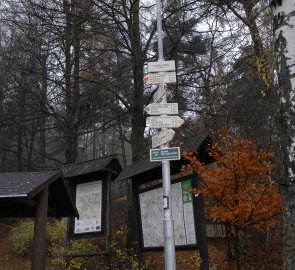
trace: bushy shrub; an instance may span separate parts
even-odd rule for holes
[[[118,270],[122,269],[139,270],[146,270],[151,269],[156,270],[158,269],[156,265],[152,262],[148,260],[143,261],[141,262],[133,248],[127,248],[127,230],[128,232],[127,226],[122,226],[121,228],[116,231],[113,235],[111,245],[112,243],[112,257],[111,268],[107,268],[110,269]]]
[[[65,270],[67,265],[67,257],[66,236],[67,224],[66,219],[55,220],[54,218],[54,220],[50,220],[48,223],[47,229],[48,237],[48,252],[50,265],[56,270]]]
[[[24,259],[32,257],[31,256],[31,255],[33,240],[34,222],[31,220],[24,220],[26,221],[21,221],[17,226],[13,228],[10,234],[9,239],[9,248],[12,253],[17,255]]]
[[[96,252],[100,251],[105,250],[106,246],[104,237],[96,237],[94,238],[87,238],[75,239],[71,240],[70,247],[68,253],[69,257],[68,263],[67,270],[94,269],[101,270],[106,269],[106,261],[104,256],[98,256],[74,257],[70,255],[81,252]]]
[[[66,232],[67,232],[67,219],[49,219],[47,226],[48,254],[48,265],[50,265],[50,269],[58,270],[99,269],[100,265],[102,269],[106,269],[106,265],[101,266],[101,262],[105,263],[104,259],[95,257],[70,257],[71,254],[79,252],[93,252],[101,250],[105,248],[105,240],[97,238],[84,238],[71,241],[69,246],[67,246]],[[16,225],[12,230],[9,237],[10,247],[9,245],[10,252],[26,260],[30,260],[33,242],[34,224],[34,220],[23,220]]]
[[[60,269],[64,270],[66,265],[66,256],[67,252],[65,244],[66,244],[66,222],[65,218],[60,220],[49,220],[47,227],[47,231],[49,263],[53,265],[56,270]],[[10,252],[24,259],[30,260],[31,256],[32,248],[33,244],[34,224],[34,220],[23,220],[16,225],[12,230],[9,237],[9,246]]]
[[[72,239],[68,246],[67,243],[66,235],[67,227],[67,219],[62,219],[58,220],[50,218],[47,226],[48,250],[48,269],[57,270],[81,270],[92,269],[103,270],[107,269],[118,270],[124,269],[133,270],[157,270],[162,269],[162,263],[146,258],[144,261],[139,259],[135,251],[131,248],[127,248],[126,242],[127,240],[127,226],[123,226],[112,235],[110,257],[103,256],[95,257],[75,257],[70,255],[80,252],[93,252],[105,250],[106,244],[104,236],[91,238]],[[10,247],[10,251],[14,254],[29,261],[31,257],[31,253],[33,240],[34,222],[31,220],[26,220],[20,222],[11,232],[9,237]],[[199,266],[199,261],[194,259],[195,267]]]

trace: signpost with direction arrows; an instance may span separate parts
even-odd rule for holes
[[[150,149],[150,161],[162,161],[163,194],[163,214],[164,212],[163,223],[164,248],[165,258],[165,270],[176,270],[175,242],[172,212],[171,193],[170,164],[170,160],[180,160],[180,150],[178,147],[174,148],[169,148],[168,142],[174,137],[174,131],[166,128],[176,128],[182,125],[184,121],[178,116],[170,116],[168,115],[178,114],[178,105],[175,103],[167,104],[166,83],[172,83],[176,82],[175,61],[165,61],[164,58],[161,5],[161,0],[156,0],[157,25],[158,43],[158,62],[148,62],[148,75],[144,78],[148,84],[156,84],[160,85],[153,97],[153,102],[161,102],[154,104],[149,104],[145,109],[146,113],[153,115],[161,115],[147,118],[151,128],[162,128],[161,132],[153,138],[153,147],[161,146],[161,149]]]
[[[166,84],[161,84],[156,92],[154,93],[153,98],[153,102],[156,103],[166,94],[166,90],[167,86]]]
[[[170,83],[174,83],[176,82],[175,61],[173,60],[168,61],[160,60],[156,62],[148,62],[148,74],[146,82],[149,84],[159,84]]]
[[[173,222],[170,196],[171,194],[170,187],[171,183],[170,176],[170,160],[180,160],[181,156],[179,147],[175,147],[169,148],[169,143],[172,139],[175,133],[173,130],[167,128],[179,128],[185,121],[178,116],[178,103],[167,103],[166,84],[176,82],[175,61],[164,61],[163,54],[163,47],[161,34],[159,31],[160,38],[158,38],[159,44],[159,60],[156,62],[148,62],[148,68],[149,74],[144,79],[149,84],[158,84],[159,86],[153,97],[154,102],[145,107],[144,111],[148,114],[153,116],[147,118],[147,124],[151,128],[160,128],[162,132],[152,137],[152,148],[161,147],[160,149],[150,149],[150,162],[162,161],[163,194],[163,206],[164,214],[163,225],[164,241],[165,263],[165,270],[176,270],[175,246]],[[160,20],[160,16],[157,16],[158,26],[161,26]],[[157,3],[157,10],[159,10],[159,0]]]
[[[173,138],[175,133],[172,129],[169,129],[162,131],[158,134],[152,137],[152,148],[155,148],[170,142]]]
[[[165,270],[176,270],[175,240],[174,233],[174,224],[172,212],[171,180],[170,161],[181,159],[180,147],[169,147],[169,142],[173,139],[175,132],[171,129],[180,127],[185,121],[178,116],[178,103],[167,103],[167,87],[166,83],[174,83],[177,81],[176,76],[175,60],[165,61],[164,58],[162,24],[161,0],[156,0],[157,20],[158,44],[158,62],[148,62],[148,75],[144,77],[144,81],[148,84],[153,85],[159,85],[153,96],[153,102],[145,107],[144,111],[151,116],[147,118],[146,124],[151,128],[161,129],[160,132],[152,137],[152,149],[150,149],[150,162],[162,161],[163,205],[163,230],[164,244],[165,266]],[[209,269],[209,266],[203,269]]]
[[[144,111],[151,115],[163,115],[174,114],[178,114],[178,103],[152,103],[145,107]]]
[[[176,70],[175,61],[173,60],[169,60],[171,61],[164,61],[148,62],[148,71],[149,73],[156,72],[175,71]]]
[[[148,121],[150,127],[153,128],[177,128],[181,126],[184,122],[184,120],[178,116],[153,116],[147,118],[147,123]]]
[[[149,84],[154,84],[171,83],[175,83],[176,81],[176,73],[172,71],[173,72],[169,71],[167,72],[163,72],[149,73],[147,79],[148,77],[147,82]]]

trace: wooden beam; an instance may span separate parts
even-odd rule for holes
[[[47,221],[48,201],[49,189],[47,187],[37,195],[35,215],[34,237],[33,242],[32,261],[32,265],[31,270],[46,270],[47,248]]]
[[[32,199],[24,198],[25,199],[21,199],[16,202],[21,205],[25,205],[29,207],[35,208],[36,210],[36,204],[37,206],[38,202]],[[53,208],[49,206],[47,206],[48,214],[50,216],[56,217],[60,217],[60,214]]]
[[[112,176],[110,172],[107,174],[106,181],[107,182],[106,185],[107,189],[106,194],[107,194],[106,203],[106,223],[105,221],[106,227],[106,252],[108,256],[108,265],[111,265],[111,261],[112,257],[111,250],[111,189],[112,181],[111,183],[112,177]]]

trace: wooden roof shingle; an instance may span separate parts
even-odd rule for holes
[[[0,217],[34,217],[35,213],[36,199],[37,195],[46,188],[49,188],[48,209],[48,216],[59,217],[74,216],[78,216],[78,213],[73,201],[69,187],[63,176],[60,172],[52,171],[45,172],[27,172],[5,173],[0,173]]]
[[[64,166],[62,169],[64,175],[67,179],[73,177],[95,173],[101,171],[107,171],[107,167],[113,162],[117,162],[119,165],[119,162],[116,156],[117,155],[109,155],[111,156],[101,157],[96,159],[84,161],[84,162],[75,163]]]
[[[139,161],[128,167],[122,171],[116,179],[115,182],[121,181],[136,176],[143,175],[147,173],[152,173],[158,171],[161,166],[162,166],[162,162],[152,162],[148,159]],[[186,142],[180,147],[181,151],[188,150],[194,150],[198,152],[200,159],[204,162],[210,163],[211,161],[208,153],[208,149],[211,145],[212,141],[209,135],[205,134],[206,135],[201,135]],[[182,160],[171,161],[171,169],[172,171],[173,164],[177,171],[185,162],[182,158]]]

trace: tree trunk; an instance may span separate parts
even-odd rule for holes
[[[248,24],[249,29],[252,41],[253,41],[254,53],[255,51],[256,56],[261,56],[262,50],[263,50],[263,46],[257,25],[255,19],[255,14],[253,11],[254,6],[255,8],[255,3],[252,1],[243,1],[243,5],[245,12],[246,17]]]
[[[132,132],[131,137],[132,157],[132,161],[135,162],[143,159],[145,154],[144,147],[144,135],[145,123],[143,111],[143,92],[144,88],[143,77],[144,73],[143,68],[143,54],[140,36],[140,23],[139,14],[140,0],[132,0],[132,9],[130,15],[130,20],[129,33],[132,50],[132,60],[133,82],[134,82],[131,106],[131,124]],[[131,181],[128,181],[128,199],[129,203],[128,216],[128,224],[129,232],[127,236],[127,246],[134,249],[139,257],[141,259],[141,254],[139,250],[139,245],[137,237],[137,231],[135,221],[135,214],[134,195],[133,190],[134,186]]]
[[[272,3],[274,7],[275,46],[278,70],[279,91],[281,110],[281,132],[283,159],[283,166],[280,185],[283,203],[283,229],[284,269],[287,270],[295,269],[295,258],[294,254],[295,248],[295,78],[295,34],[294,30],[295,22],[295,5],[294,0],[287,0],[279,1],[277,0]]]
[[[66,16],[65,37],[65,80],[66,102],[66,121],[64,129],[65,139],[65,149],[66,163],[71,163],[75,162],[77,155],[77,145],[79,125],[80,110],[79,106],[80,92],[80,80],[79,76],[80,66],[81,38],[80,39],[81,25],[77,4],[74,0],[71,4],[69,0],[64,0],[63,4],[64,6],[64,12]]]
[[[67,163],[71,163],[72,159],[72,152],[71,127],[71,119],[70,121],[71,115],[71,72],[72,68],[71,53],[71,27],[70,4],[68,0],[64,0],[63,2],[63,6],[65,17],[66,22],[65,23],[65,43],[64,47],[65,61],[65,80],[66,112],[67,113],[66,117],[67,121],[66,121],[64,129],[65,141],[65,153],[66,161]]]
[[[95,159],[97,158],[97,132],[95,131],[93,132],[92,147],[92,158]],[[95,130],[95,125],[93,127]]]
[[[226,255],[227,253],[227,259],[228,261],[232,261],[234,259],[234,255],[233,255],[231,239],[230,230],[229,228],[230,224],[226,223],[223,225],[225,226],[226,236],[227,250]]]
[[[132,158],[133,162],[134,162],[144,159],[144,137],[145,121],[143,111],[143,94],[144,86],[143,79],[144,75],[143,66],[143,58],[142,46],[140,38],[140,23],[139,14],[140,0],[134,0],[132,5],[131,18],[131,25],[129,31],[131,44],[133,53],[132,58],[133,69],[134,91],[132,103],[131,127],[132,127],[131,141],[132,151]]]
[[[118,112],[118,125],[119,137],[119,141],[121,150],[123,167],[125,169],[127,166],[127,160],[125,148],[125,142],[123,132],[121,120],[121,118]]]
[[[23,169],[23,129],[22,123],[23,119],[24,111],[24,105],[23,100],[24,102],[24,97],[23,93],[20,93],[21,98],[20,98],[18,102],[19,110],[19,114],[18,119],[19,123],[17,127],[17,158],[18,170],[20,173]]]
[[[34,141],[36,133],[36,128],[34,121],[32,124],[32,129],[30,134],[29,135],[29,139],[27,143],[27,166],[26,170],[28,171],[32,171],[32,163],[33,155],[34,145]]]
[[[41,64],[42,79],[42,83],[40,91],[40,109],[41,113],[40,124],[39,129],[40,127],[39,142],[39,149],[40,155],[39,153],[40,166],[45,169],[46,165],[46,129],[46,121],[47,101],[47,89],[48,85],[47,80],[47,66],[46,64],[48,56],[47,54],[43,54],[45,55],[41,55],[41,61],[40,66]]]

